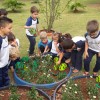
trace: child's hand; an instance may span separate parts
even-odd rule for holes
[[[88,56],[89,58],[88,52],[84,52],[84,58],[85,60]]]
[[[100,52],[98,52],[98,57],[100,57]]]
[[[55,63],[57,64],[55,65],[59,65],[61,62],[61,61],[59,61]]]
[[[77,51],[81,51],[81,48],[77,48]]]
[[[69,62],[70,64],[71,59],[68,59],[64,62],[68,64]]]

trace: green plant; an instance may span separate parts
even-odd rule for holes
[[[58,80],[60,80],[66,77],[67,76],[66,72],[59,72],[57,76]]]
[[[12,85],[10,87],[11,94],[9,98],[9,100],[20,100],[20,96],[21,95],[17,94],[17,87],[16,87]]]
[[[69,10],[75,13],[79,11],[78,8],[80,8],[84,9],[86,7],[84,5],[79,2],[76,1],[78,0],[69,0],[67,6]]]
[[[87,83],[87,89],[90,99],[94,99],[98,97],[99,93],[99,91],[97,87],[95,85],[93,81],[89,80]]]
[[[34,88],[36,87],[32,87],[30,91],[28,91],[28,96],[30,100],[43,100],[43,97],[39,97],[39,95],[36,89]]]
[[[66,100],[66,98],[69,100],[83,100],[82,94],[80,90],[80,86],[77,84],[75,84],[73,80],[71,80],[66,83],[66,87],[63,88],[62,99],[62,100]]]
[[[18,0],[5,0],[3,4],[5,7],[5,8],[9,9],[13,12],[16,12],[17,10],[23,8],[21,7],[25,5],[26,4],[16,1]]]

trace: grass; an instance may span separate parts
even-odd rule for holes
[[[100,7],[98,6],[99,7],[94,6],[94,3],[100,3],[100,1],[98,0],[77,0],[82,3],[87,6],[86,7],[84,10],[84,12],[81,12],[77,14],[76,13],[72,13],[68,12],[68,11],[67,7],[63,13],[62,13],[60,17],[61,17],[60,19],[56,20],[54,24],[54,28],[52,28],[56,31],[59,31],[63,33],[67,33],[67,32],[71,34],[72,36],[76,36],[79,35],[84,36],[84,34],[86,31],[86,25],[89,20],[95,19],[99,21],[100,24]],[[13,18],[13,32],[20,41],[20,52],[21,56],[23,56],[27,55],[27,51],[29,44],[29,43],[26,37],[25,32],[24,26],[27,19],[30,15],[30,12],[29,11],[31,6],[36,5],[37,7],[37,4],[32,4],[31,1],[33,0],[21,0],[21,1],[26,4],[25,5],[20,13],[10,13],[9,11],[8,18],[9,16],[12,20]],[[46,27],[46,24],[44,20],[44,16],[40,11],[39,18],[39,29],[42,29],[45,25]],[[61,8],[63,8],[66,2],[66,0],[61,0]],[[3,6],[2,4],[3,0],[0,0],[0,7],[4,7]],[[37,40],[38,43],[39,40],[39,35],[36,40]],[[94,58],[92,64],[94,65]]]

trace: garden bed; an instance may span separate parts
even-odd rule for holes
[[[0,89],[0,100],[9,100],[7,99],[12,100],[49,100],[49,96],[42,91],[43,90],[35,89],[34,87],[20,86],[12,86],[14,85],[6,87]]]
[[[57,67],[55,71],[54,65],[56,65],[55,64],[50,55],[46,55],[42,57],[38,57],[36,56],[31,58],[25,57],[24,57],[20,60],[22,61],[17,63],[15,71],[17,71],[14,74],[16,84],[24,85],[28,85],[33,86],[33,85],[38,88],[44,88],[42,89],[48,88],[48,89],[56,86],[64,80],[65,78],[70,76],[71,72],[70,66],[69,68],[68,65],[64,64],[63,65],[66,66],[64,70],[60,69],[59,68],[64,67],[62,65],[59,67],[60,66],[56,66]]]
[[[81,76],[73,78],[73,80],[69,80],[65,83],[67,84],[63,84],[63,83],[58,86],[54,93],[54,97],[53,100],[66,100],[66,98],[69,100],[100,100],[100,88],[97,87],[96,84],[97,83],[95,78],[92,77],[94,76],[89,76],[87,77],[83,76],[79,77]]]

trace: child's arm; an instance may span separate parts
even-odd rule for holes
[[[39,48],[38,49],[38,56],[40,56],[41,52]]]
[[[85,48],[84,57],[85,60],[89,55],[88,54],[88,42],[86,40],[85,44]]]
[[[44,52],[42,53],[45,53],[49,51],[48,44],[45,48]]]
[[[60,51],[58,47],[56,41],[54,44],[57,52],[59,53]]]
[[[57,63],[55,64],[59,65],[60,64],[62,59],[64,55],[63,51],[62,53],[61,51],[59,54],[59,59]]]

